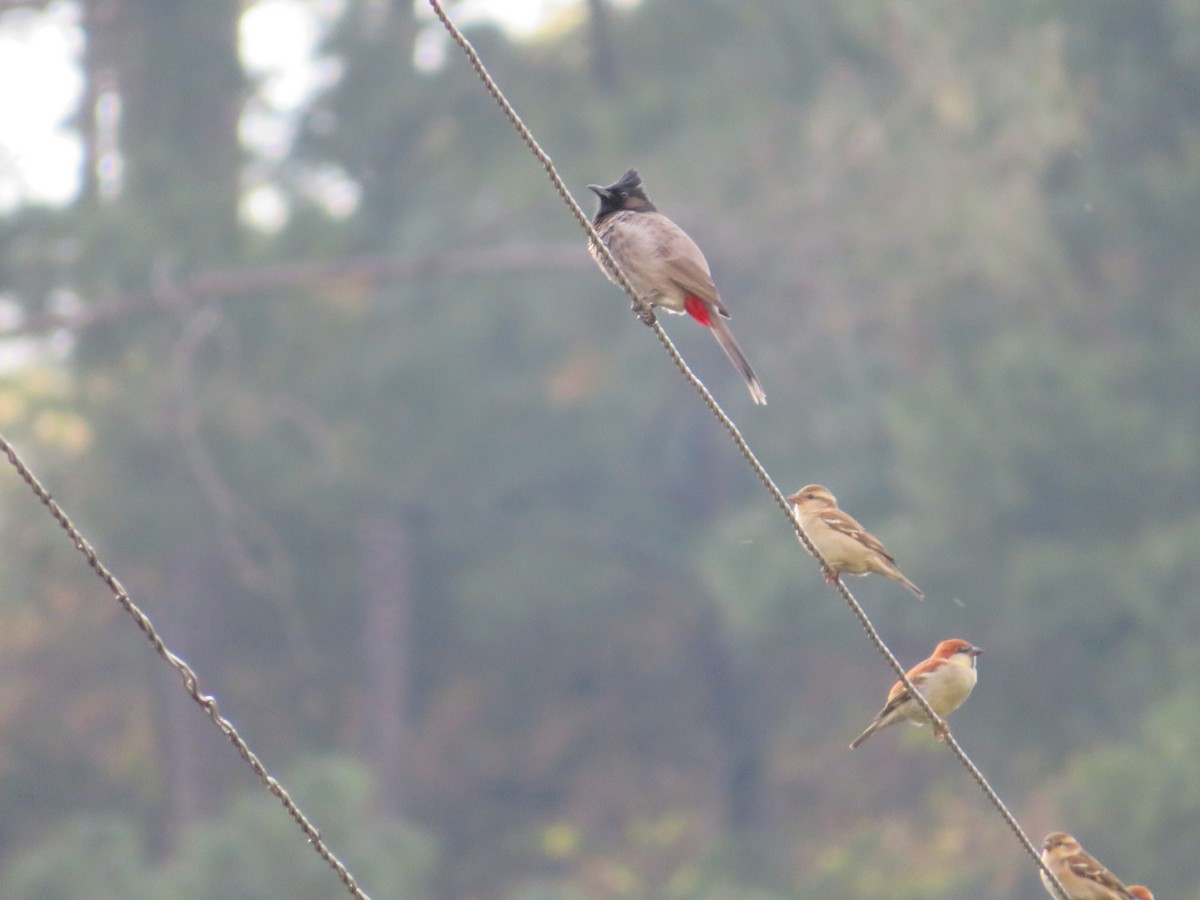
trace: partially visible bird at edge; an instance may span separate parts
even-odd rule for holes
[[[1093,856],[1083,849],[1078,840],[1065,832],[1051,832],[1043,841],[1041,859],[1048,869],[1053,872],[1071,900],[1131,900],[1137,898],[1153,900],[1153,896],[1145,887],[1128,888]],[[1043,871],[1041,878],[1046,891],[1053,897],[1058,896],[1052,884]]]

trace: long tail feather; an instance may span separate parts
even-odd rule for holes
[[[925,595],[923,591],[906,577],[902,574],[900,574],[899,581],[912,593],[920,600],[925,600]]]
[[[766,398],[765,391],[733,336],[731,332],[722,319],[718,317],[712,317],[708,324],[713,335],[727,356],[746,381],[751,395],[755,403],[759,405],[766,405]]]
[[[902,584],[915,596],[920,600],[925,600],[925,593],[904,575],[889,555],[886,559],[879,559],[877,565],[874,570]]]
[[[856,749],[872,735],[880,726],[882,720],[876,719],[870,726],[849,745],[850,750]]]

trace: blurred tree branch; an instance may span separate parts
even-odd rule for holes
[[[176,283],[167,275],[155,275],[153,287],[141,292],[104,301],[70,313],[42,313],[0,330],[0,338],[35,336],[65,328],[75,332],[149,311],[192,304],[199,301],[252,293],[308,289],[319,284],[358,281],[375,284],[410,278],[440,279],[479,274],[507,274],[519,272],[589,270],[593,265],[579,242],[525,242],[484,250],[460,250],[443,253],[403,256],[366,255],[342,261],[294,262],[200,272]]]

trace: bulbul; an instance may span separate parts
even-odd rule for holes
[[[607,187],[588,185],[600,198],[599,209],[593,221],[594,226],[639,295],[648,302],[675,314],[686,313],[710,330],[717,342],[745,380],[755,403],[766,405],[765,392],[725,322],[730,316],[721,301],[705,257],[694,241],[677,225],[658,211],[643,189],[637,170],[631,169],[620,179]],[[609,279],[615,281],[605,266],[598,248],[593,244],[588,247],[593,257]]]
[[[1056,876],[1072,900],[1128,900],[1137,896],[1092,856],[1084,850],[1075,838],[1063,832],[1053,832],[1045,838],[1043,844],[1042,861]],[[1045,874],[1040,874],[1046,890],[1052,897],[1058,897]]]
[[[909,680],[926,700],[931,708],[943,719],[960,706],[972,692],[977,680],[976,660],[983,651],[963,639],[948,639],[939,643],[932,656],[906,672]],[[890,690],[886,704],[865,731],[849,745],[854,750],[878,730],[905,719],[916,726],[930,722],[927,715],[902,681],[897,681]],[[938,726],[934,737],[945,738],[945,732]]]
[[[791,502],[805,532],[824,558],[833,572],[837,574],[865,575],[871,573],[881,574],[902,584],[919,599],[924,599],[924,593],[901,572],[894,559],[885,549],[882,543],[848,514],[838,508],[836,499],[829,490],[820,485],[810,483],[786,499]],[[829,584],[836,585],[836,578],[826,577]]]

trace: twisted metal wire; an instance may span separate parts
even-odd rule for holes
[[[605,267],[614,280],[632,298],[634,309],[642,321],[653,330],[674,364],[729,434],[740,452],[789,521],[800,543],[817,560],[823,574],[834,583],[837,591],[865,630],[873,645],[886,660],[929,719],[944,736],[947,745],[1001,816],[1027,853],[1048,879],[1061,900],[1070,900],[1060,881],[1041,859],[1040,853],[980,770],[952,736],[947,725],[910,681],[905,670],[880,635],[861,605],[833,570],[801,526],[785,496],[756,456],[736,425],[689,366],[654,315],[651,305],[639,296],[557,171],[550,157],[542,148],[487,70],[475,49],[446,13],[439,0],[428,0],[435,14],[469,61],[484,86],[542,166],[562,199],[586,233],[591,244],[599,249]]]
[[[349,870],[324,842],[319,832],[276,778],[271,775],[232,723],[220,713],[215,698],[202,692],[198,676],[189,664],[170,650],[147,615],[133,602],[125,588],[99,558],[98,554],[5,437],[0,434],[0,450],[23,480],[82,554],[93,572],[107,586],[122,609],[131,616],[157,653],[180,674],[185,691],[200,706],[211,721],[230,741],[239,755],[250,767],[269,792],[276,797],[301,830],[314,851],[334,870],[351,895],[359,900],[371,900],[360,887]]]

